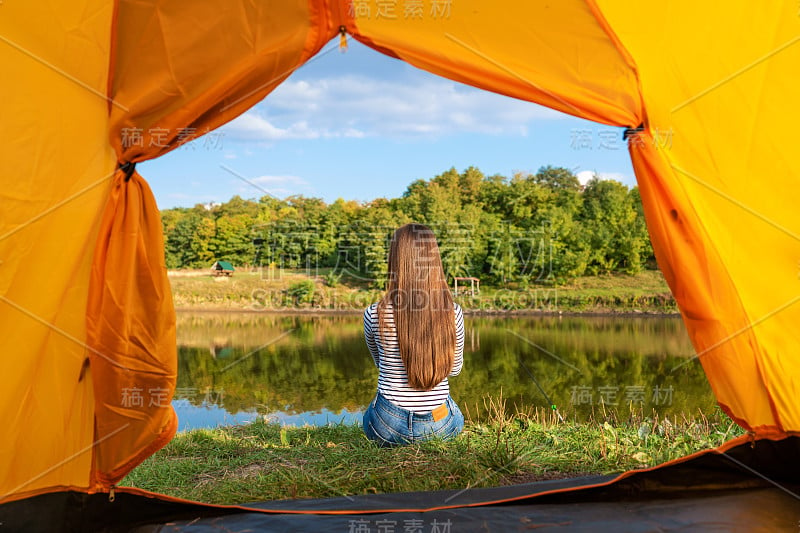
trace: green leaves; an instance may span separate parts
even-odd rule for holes
[[[310,303],[312,302],[314,294],[315,286],[314,282],[310,280],[303,280],[290,285],[287,290],[288,295],[294,300],[295,304]]]
[[[400,198],[375,200],[364,203],[339,200],[329,205],[320,199],[294,196],[281,200],[266,196],[257,201],[235,197],[223,204],[210,204],[162,211],[167,268],[208,268],[214,260],[226,260],[239,267],[273,264],[279,268],[305,269],[309,275],[318,275],[319,269],[330,269],[357,284],[381,289],[385,282],[388,239],[395,228],[412,221],[428,224],[437,236],[446,273],[450,279],[455,276],[488,277],[503,285],[513,282],[556,285],[587,274],[603,274],[618,271],[635,274],[654,258],[645,225],[639,193],[619,182],[594,178],[583,189],[575,175],[566,168],[545,166],[535,174],[517,173],[510,179],[500,175],[486,176],[473,166],[460,173],[454,167],[428,180],[418,179],[412,182]]]

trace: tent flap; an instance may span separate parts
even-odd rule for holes
[[[654,4],[623,4],[606,0],[598,0],[598,5],[637,63],[648,118],[647,132],[630,145],[649,229],[659,262],[680,307],[699,359],[719,402],[737,422],[763,436],[800,431],[800,360],[797,356],[800,316],[800,225],[794,192],[800,172],[794,128],[800,119],[800,107],[795,105],[797,89],[790,76],[800,62],[800,18],[792,2],[773,2],[755,9],[686,0]]]
[[[415,14],[400,9],[390,12],[364,2],[349,4],[347,26],[357,39],[374,48],[432,73],[486,90],[537,103],[579,117],[611,125],[635,127],[643,121],[643,114],[636,69],[629,56],[621,50],[606,24],[585,0],[563,0],[556,2],[518,2],[512,5],[498,5],[479,0],[463,0],[456,2],[434,3],[430,9]]]
[[[325,29],[326,12],[322,10],[324,3],[299,0],[261,2],[205,0],[192,2],[191,9],[179,2],[161,2],[154,0],[120,0],[116,28],[114,68],[111,81],[111,142],[122,161],[141,161],[155,157],[202,136],[233,119],[262,99],[323,46],[336,33]]]
[[[121,479],[135,466],[169,441],[177,429],[177,417],[171,405],[177,376],[177,349],[174,311],[169,281],[166,274],[160,216],[150,189],[136,171],[128,178],[121,169],[117,174],[103,217],[93,260],[87,317],[89,367],[95,384],[95,432],[96,478],[101,486],[108,487]]]
[[[0,374],[5,378],[0,391],[0,458],[0,502],[56,487],[89,488],[92,459],[93,425],[93,387],[90,376],[79,382],[86,352],[86,307],[92,255],[102,210],[111,185],[115,162],[114,152],[108,145],[108,109],[105,97],[110,49],[110,29],[113,7],[108,0],[77,0],[73,2],[13,2],[0,5],[0,58],[4,79],[0,86],[0,283],[0,337],[4,354],[0,359]]]

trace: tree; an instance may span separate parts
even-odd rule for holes
[[[593,178],[583,190],[573,172],[561,167],[543,166],[535,174],[517,173],[510,179],[500,175],[485,176],[474,166],[459,173],[454,167],[428,180],[413,180],[400,198],[374,200],[364,204],[340,199],[329,205],[318,198],[295,196],[282,200],[266,195],[256,202],[235,196],[223,204],[162,210],[166,263],[169,268],[206,267],[218,258],[242,265],[254,261],[274,262],[288,268],[332,267],[335,274],[347,273],[383,287],[389,239],[395,228],[412,221],[427,224],[436,234],[446,275],[454,276],[486,274],[503,283],[517,279],[542,283],[559,283],[576,276],[617,271],[638,272],[653,254],[645,226],[639,191],[618,182]]]
[[[508,231],[504,231],[498,235],[491,241],[490,248],[490,254],[488,260],[490,272],[495,278],[504,284],[516,277],[519,267],[516,245],[512,232]]]
[[[544,166],[540,168],[534,177],[535,182],[546,189],[550,194],[554,205],[565,210],[572,216],[576,215],[580,207],[581,201],[580,193],[582,188],[578,178],[568,169],[561,167]]]
[[[214,260],[225,260],[237,265],[249,264],[253,259],[255,252],[255,247],[253,243],[252,231],[253,217],[246,214],[240,214],[231,216],[221,216],[216,219],[215,233],[212,239],[210,248],[214,251]]]
[[[633,187],[629,193],[630,199],[637,213],[634,229],[640,240],[644,243],[640,250],[640,261],[641,265],[656,264],[655,257],[645,220],[644,211],[640,194],[638,187]]]
[[[165,261],[167,269],[176,269],[181,267],[183,259],[181,251],[186,243],[187,246],[190,239],[186,237],[185,232],[180,232],[180,226],[181,222],[186,216],[187,209],[183,208],[177,208],[161,211],[161,217],[165,248]]]
[[[258,216],[260,210],[259,203],[251,200],[245,200],[235,194],[229,201],[222,204],[211,209],[212,214],[217,218],[237,216],[238,215],[244,215],[251,218],[254,218]]]
[[[646,245],[646,235],[641,230],[641,223],[637,222],[639,214],[635,205],[635,199],[624,184],[613,180],[604,180],[594,177],[587,184],[583,194],[584,198],[581,218],[587,234],[590,253],[588,265],[588,270],[592,273],[607,273],[620,268],[629,273],[636,273],[642,269],[641,254]]]
[[[213,253],[211,249],[211,240],[215,234],[214,222],[209,211],[203,205],[198,205],[193,208],[178,208],[162,212],[162,224],[164,229],[166,260],[167,268],[197,268],[210,266],[213,261]]]
[[[478,168],[470,166],[459,176],[459,188],[461,203],[462,206],[466,206],[479,203],[481,187],[485,177]]]
[[[534,177],[535,182],[553,191],[579,192],[581,189],[580,180],[569,170],[562,167],[553,167],[549,165],[540,168]]]

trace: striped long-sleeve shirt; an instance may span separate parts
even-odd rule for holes
[[[378,390],[385,398],[396,405],[414,412],[428,412],[440,406],[449,395],[449,383],[447,377],[429,391],[421,391],[411,388],[408,383],[408,377],[399,350],[391,305],[386,308],[387,331],[385,340],[380,332],[377,303],[369,306],[364,313],[364,332],[366,343],[374,361],[379,370]],[[463,313],[460,306],[454,303],[456,337],[453,367],[450,376],[459,375],[463,365],[464,332]]]

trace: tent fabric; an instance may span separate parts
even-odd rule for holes
[[[287,0],[266,2],[205,0],[194,1],[189,10],[184,3],[153,0],[119,0],[115,31],[113,70],[110,77],[110,91],[114,104],[111,109],[111,142],[122,161],[139,162],[155,157],[203,135],[236,117],[262,99],[315,53],[336,34],[324,24],[327,13],[325,1]]]
[[[658,468],[627,473],[620,476],[602,475],[478,489],[399,493],[317,499],[262,502],[236,506],[205,505],[133,489],[119,489],[112,502],[105,493],[90,495],[74,492],[47,494],[0,506],[0,521],[14,529],[29,531],[214,531],[372,531],[389,530],[393,522],[397,531],[415,523],[424,527],[424,531],[435,531],[434,520],[442,531],[451,531],[520,530],[589,530],[660,531],[677,530],[774,531],[795,529],[800,491],[798,464],[794,459],[800,451],[800,440],[794,436],[779,441],[763,440],[752,442],[746,436],[716,450],[705,451]],[[37,511],[45,506],[51,511],[47,518]]]
[[[392,12],[367,2],[353,3],[347,12],[347,27],[356,38],[365,44],[435,74],[497,93],[538,103],[575,116],[611,125],[633,127],[644,121],[635,66],[624,51],[617,48],[615,38],[591,3],[583,0],[564,0],[557,2],[521,2],[501,7],[479,0],[462,0],[410,16],[399,7]]]
[[[102,486],[112,486],[143,460],[168,442],[175,434],[178,424],[171,402],[177,379],[177,349],[175,315],[164,261],[161,223],[152,193],[146,183],[135,171],[129,177],[121,169],[117,174],[104,211],[94,255],[87,312],[88,322],[87,340],[89,364],[95,383],[95,479]]]
[[[182,4],[156,1],[119,1],[114,20],[114,55],[110,57],[110,142],[121,164],[147,160],[172,150],[232,119],[261,99],[322,46],[308,2],[274,2],[269,5],[255,5],[250,2],[196,2],[188,13]],[[109,489],[139,463],[170,440],[177,428],[177,418],[170,404],[176,381],[175,317],[163,257],[163,240],[158,210],[149,188],[135,171],[128,180],[120,170],[105,208],[104,222],[95,251],[88,310],[90,365],[97,378],[95,418],[97,444],[93,478],[96,488]]]
[[[794,103],[797,88],[788,74],[800,65],[800,19],[790,2],[774,2],[757,10],[685,1],[646,5],[635,5],[599,0],[599,6],[637,63],[648,117],[647,132],[630,146],[648,225],[659,263],[679,304],[692,341],[720,405],[741,425],[761,435],[800,431],[800,358],[796,357],[800,339],[800,279],[797,272],[800,253],[800,225],[793,194],[800,171],[794,133],[800,110]]]
[[[174,433],[175,413],[162,400],[171,396],[175,380],[174,314],[165,274],[158,209],[145,181],[126,164],[155,158],[235,118],[266,95],[343,29],[371,47],[436,74],[607,124],[644,128],[629,145],[655,250],[720,406],[758,438],[779,438],[800,432],[800,334],[794,326],[800,318],[797,268],[800,228],[792,196],[800,164],[794,153],[792,130],[800,112],[794,102],[793,73],[800,61],[800,18],[789,0],[753,9],[745,2],[703,5],[688,1],[634,4],[599,0],[532,1],[492,7],[476,0],[437,4],[450,10],[415,13],[378,11],[389,4],[338,0],[196,1],[190,9],[175,0],[80,0],[63,6],[15,2],[4,6],[0,26],[0,59],[15,80],[0,87],[4,126],[0,131],[0,199],[0,307],[8,318],[0,323],[0,334],[9,355],[0,364],[10,380],[0,393],[0,416],[6,429],[0,470],[0,503],[53,491],[104,492]]]
[[[0,444],[0,501],[41,491],[64,488],[89,489],[94,433],[94,398],[92,374],[85,369],[86,314],[92,258],[103,209],[113,181],[116,156],[108,143],[108,103],[106,97],[113,3],[105,0],[80,0],[68,3],[18,2],[3,5],[0,20],[0,60],[5,74],[0,89],[0,180],[0,337],[4,354],[0,359],[0,373],[4,378],[0,393],[0,420],[3,429]]]

